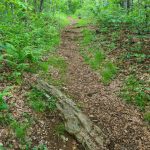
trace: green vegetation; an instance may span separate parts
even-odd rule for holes
[[[101,72],[102,80],[105,84],[109,83],[115,76],[117,73],[117,69],[119,69],[115,66],[116,65],[111,62],[107,62],[105,63],[104,64]]]
[[[20,140],[24,140],[26,133],[26,131],[29,126],[29,124],[27,123],[20,123],[15,120],[10,124],[15,133],[17,138]]]
[[[95,23],[98,27],[99,25],[98,33],[102,33],[104,34],[106,33],[105,37],[107,37],[107,41],[108,43],[110,39],[113,43],[114,44],[108,44],[104,46],[110,46],[110,49],[115,49],[118,44],[118,43],[122,38],[121,45],[123,47],[128,45],[128,49],[129,49],[128,53],[134,57],[138,59],[142,58],[140,59],[144,60],[150,57],[145,55],[146,50],[143,51],[143,47],[145,50],[145,43],[147,46],[148,35],[150,28],[150,21],[149,16],[150,12],[148,0],[139,1],[135,0],[131,1],[132,0],[126,1],[128,0],[119,0],[115,1],[113,0],[95,1],[91,1],[85,0],[83,4],[81,9],[78,9],[76,13],[79,15],[80,14],[83,19],[91,20],[91,23]],[[123,41],[124,38],[128,38],[126,40],[127,42]]]
[[[65,126],[62,122],[61,124],[57,125],[55,129],[56,134],[59,135],[64,135],[65,133]]]
[[[134,31],[137,33],[148,32],[149,28],[149,10],[150,12],[148,0],[139,1],[135,0],[131,1],[132,0],[126,1],[128,0],[116,0],[118,1],[113,0],[95,1],[93,1],[85,0],[81,9],[79,9],[76,13],[82,17],[85,18],[93,18],[101,25],[106,28],[112,26],[116,29],[117,29],[128,24],[129,29]]]
[[[32,147],[31,144],[33,143],[27,143],[25,149],[28,150],[48,150],[47,146],[44,144],[40,144],[37,146]]]
[[[132,75],[128,77],[125,81],[124,86],[122,90],[122,97],[128,102],[134,103],[139,106],[142,110],[144,110],[146,105],[148,105],[148,104],[150,101],[150,95],[144,91],[149,90],[149,88],[144,86],[144,84],[145,86],[144,81],[137,79],[136,76]],[[147,115],[146,119],[148,117]]]
[[[7,150],[2,146],[4,145],[0,144],[0,150]]]
[[[94,32],[91,31],[87,29],[85,29],[82,31],[83,35],[83,44],[87,45],[88,44],[92,41],[94,40],[95,36],[94,37]]]
[[[145,121],[149,122],[150,124],[150,112],[148,112],[144,114],[144,117]]]
[[[51,76],[49,76],[48,81],[49,82],[55,85],[60,85],[66,80],[65,76],[66,78],[67,65],[65,60],[63,60],[65,59],[59,56],[50,56],[48,60],[48,63],[50,67],[51,72]],[[54,77],[53,72],[58,72],[56,73],[60,75],[58,77],[57,75],[55,76]],[[46,75],[45,73],[44,77]]]
[[[8,109],[8,106],[5,100],[4,101],[4,96],[8,95],[8,92],[6,91],[4,91],[0,93],[0,113],[3,109],[4,110]]]
[[[18,139],[20,142],[25,142],[26,131],[28,127],[29,127],[31,123],[27,120],[26,122],[22,123],[18,122],[13,116],[13,115],[8,112],[4,112],[6,113],[0,113],[0,125],[2,125],[6,127],[7,126],[11,128],[15,134],[15,135]]]
[[[84,19],[80,19],[77,24],[76,27],[83,27],[88,25],[91,24],[90,20]]]
[[[95,32],[86,29],[82,31],[83,35],[83,40],[81,44],[83,48],[81,51],[81,53],[86,63],[90,65],[92,69],[93,69],[100,73],[101,79],[101,81],[105,84],[109,84],[116,75],[118,71],[118,67],[111,61],[107,59],[106,55],[102,49],[104,49],[99,47],[99,40],[100,40],[97,36],[96,38]],[[112,46],[110,45],[110,47],[113,47],[113,44]],[[87,48],[84,47],[86,46]]]
[[[89,63],[94,70],[95,68],[95,70],[99,68],[104,60],[105,59],[105,55],[102,51],[98,50],[96,51],[95,51],[93,55],[94,55],[92,59],[89,61]]]
[[[0,1],[0,23],[0,82],[7,83],[11,86],[22,86],[24,83],[24,79],[27,77],[26,74],[40,74],[43,78],[47,78],[50,76],[50,82],[55,82],[59,84],[63,82],[65,74],[66,64],[62,58],[55,56],[55,48],[59,45],[60,41],[60,32],[69,22],[67,18],[67,14],[73,12],[72,8],[72,2],[68,8],[67,0],[62,2],[53,0],[50,2],[46,0],[35,1],[5,0]],[[23,112],[21,121],[16,119],[12,113],[12,109],[15,104],[9,104],[7,100],[15,95],[10,96],[7,89],[3,91],[0,91],[0,125],[6,128],[11,128],[15,136],[20,144],[26,145],[26,134],[27,130],[33,122],[32,117]],[[42,93],[34,89],[30,93],[27,100],[30,107],[37,112],[43,112],[47,110],[55,110],[56,106],[55,97],[50,97],[48,101],[44,101],[45,97]],[[57,68],[62,77],[59,79],[54,79],[49,75],[53,70]],[[46,146],[39,145],[33,149],[39,149],[43,150],[46,149]],[[80,7],[78,3],[74,3],[75,7],[74,8]],[[13,148],[13,145],[9,144],[4,146]],[[13,89],[9,91],[13,94]],[[32,149],[32,146],[29,146],[29,149]],[[26,120],[25,122],[22,120]]]
[[[122,80],[124,80],[120,95],[127,102],[137,105],[143,112],[145,121],[150,122],[150,115],[149,111],[150,105],[150,89],[148,88],[149,82],[149,62],[150,56],[149,52],[150,46],[149,47],[150,40],[149,36],[150,26],[150,9],[149,0],[105,0],[101,1],[95,0],[38,0],[1,0],[0,5],[0,89],[0,125],[4,128],[9,128],[10,132],[7,138],[12,135],[17,139],[19,144],[28,145],[26,149],[41,150],[45,150],[48,148],[43,144],[36,146],[26,141],[27,130],[33,122],[33,116],[23,112],[21,118],[15,118],[12,109],[17,101],[13,101],[13,97],[17,97],[17,92],[23,96],[28,92],[26,103],[32,109],[39,114],[45,113],[47,111],[54,111],[56,108],[56,98],[50,96],[48,100],[43,93],[33,88],[29,90],[26,86],[26,79],[35,80],[31,77],[36,74],[47,82],[60,87],[67,80],[66,78],[67,64],[64,59],[56,54],[56,50],[61,42],[61,38],[60,34],[63,28],[70,23],[68,17],[69,16],[73,16],[79,22],[74,26],[77,28],[83,28],[82,34],[83,38],[80,44],[81,48],[81,53],[85,61],[94,71],[98,73],[103,84],[109,86],[113,80],[121,74]],[[60,135],[64,134],[65,130],[64,124],[61,124],[56,127],[56,133]],[[4,149],[10,147],[13,149],[13,145],[8,142],[6,146],[0,143],[0,149]],[[15,90],[8,87],[20,87],[21,91],[12,91]]]
[[[0,112],[0,125],[4,126],[8,126],[10,124],[13,119],[12,114],[10,114],[7,110],[4,114],[4,112]]]
[[[33,108],[32,109],[38,112],[43,112],[47,110],[47,109],[51,110],[55,110],[56,108],[56,99],[53,97],[49,97],[51,98],[47,100],[47,99],[43,93],[42,92],[35,89],[33,89],[28,95],[28,101],[29,105]]]
[[[83,43],[84,45],[81,51],[85,61],[87,63],[95,70],[100,71],[101,79],[104,84],[109,84],[115,76],[119,73],[118,68],[124,75],[124,85],[121,91],[122,98],[128,102],[132,103],[138,106],[141,110],[145,110],[147,113],[147,108],[149,108],[149,87],[148,89],[149,80],[147,74],[149,74],[149,61],[150,56],[148,52],[150,48],[149,43],[150,19],[150,9],[149,5],[148,0],[139,1],[135,0],[132,1],[122,0],[91,1],[85,0],[81,8],[76,11],[76,14],[80,16],[84,22],[86,19],[91,21],[90,25],[91,24],[95,24],[98,28],[96,28],[96,32],[90,31],[83,31]],[[95,57],[97,50],[105,56],[99,57],[97,61]],[[145,115],[145,120],[149,120],[149,115]],[[88,48],[84,48],[86,44]],[[136,73],[136,77],[132,75]],[[109,56],[109,62],[107,56]],[[140,75],[143,74],[143,76]]]
[[[9,72],[7,73],[7,77],[9,80],[13,80],[17,82],[17,83],[21,83],[22,79],[22,75],[24,71],[30,72],[34,72],[40,68],[43,61],[42,57],[49,52],[53,50],[54,46],[58,45],[60,41],[60,37],[59,32],[64,26],[68,24],[68,20],[66,19],[66,15],[61,12],[55,11],[51,13],[42,8],[43,13],[37,13],[38,9],[34,14],[34,8],[31,3],[25,3],[18,1],[4,1],[0,5],[2,9],[3,14],[1,17],[2,20],[0,26],[0,40],[1,38],[0,47],[0,62],[1,64],[0,69],[5,71],[5,67],[9,69]],[[10,8],[5,7],[5,3],[7,5],[11,5],[13,13],[8,9]],[[5,72],[3,72],[2,75],[5,76]]]
[[[48,150],[46,146],[47,145],[41,144],[39,145],[34,147],[32,150]]]

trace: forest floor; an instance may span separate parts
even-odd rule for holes
[[[146,150],[150,149],[150,128],[143,121],[141,112],[133,106],[125,103],[121,98],[119,98],[117,93],[122,85],[121,75],[115,79],[107,86],[101,83],[99,77],[96,72],[95,72],[85,63],[83,58],[80,53],[80,41],[83,39],[81,31],[86,27],[76,27],[75,25],[71,25],[64,30],[62,34],[62,43],[60,47],[59,54],[64,57],[67,62],[68,66],[68,70],[66,78],[67,80],[64,87],[64,91],[74,99],[76,103],[80,106],[84,113],[88,115],[91,119],[96,124],[100,127],[110,140],[110,145],[108,145],[108,149],[113,150]],[[92,30],[96,30],[95,27],[89,26],[87,27]]]
[[[81,42],[83,38],[82,30],[87,29],[92,30],[96,30],[95,26],[76,26],[76,21],[70,18],[71,24],[65,28],[62,32],[61,37],[61,43],[58,49],[57,55],[64,58],[67,65],[67,69],[65,75],[65,81],[58,88],[68,96],[72,98],[80,108],[95,124],[101,128],[110,141],[109,145],[107,145],[108,150],[150,150],[150,127],[147,123],[143,121],[143,114],[138,108],[133,105],[128,104],[121,99],[118,95],[122,86],[122,75],[121,73],[108,85],[103,84],[100,80],[100,77],[97,72],[92,69],[85,61],[81,54]],[[21,86],[14,86],[12,93],[13,97],[7,97],[5,98],[11,107],[10,111],[17,120],[22,123],[31,121],[32,125],[29,127],[27,127],[27,132],[26,134],[27,138],[26,143],[18,143],[19,139],[15,137],[13,132],[9,125],[8,127],[0,126],[0,144],[6,146],[8,150],[17,150],[24,149],[29,150],[32,148],[27,148],[27,140],[29,147],[33,147],[40,144],[45,146],[50,150],[83,150],[82,146],[72,137],[66,133],[59,112],[56,110],[51,112],[49,111],[38,113],[32,110],[26,102],[27,95],[26,93],[32,89],[28,83],[33,81],[31,74],[25,74],[25,81],[28,80],[28,82],[24,82]],[[57,80],[61,74],[59,75],[60,72],[54,69],[50,74],[45,76],[51,76]],[[12,84],[5,81],[2,82],[4,83],[0,83],[0,91]],[[14,129],[16,128],[21,129],[16,125]],[[110,57],[114,57],[113,55]]]

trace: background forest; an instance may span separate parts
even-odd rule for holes
[[[8,140],[10,135],[17,140],[21,149],[32,150],[43,150],[47,149],[45,145],[41,144],[37,145],[36,146],[25,138],[27,130],[31,125],[32,120],[27,113],[23,113],[24,122],[14,116],[14,103],[9,102],[9,98],[14,96],[13,88],[17,91],[17,88],[24,87],[26,78],[30,78],[34,74],[39,74],[44,78],[46,78],[49,67],[56,68],[60,70],[62,78],[57,82],[51,78],[48,79],[50,83],[59,86],[63,85],[67,65],[63,58],[57,56],[56,52],[58,47],[61,43],[61,31],[68,25],[70,25],[70,21],[68,17],[78,20],[76,27],[96,26],[95,32],[87,29],[83,29],[83,40],[81,46],[81,54],[86,62],[95,72],[100,72],[101,80],[106,87],[121,73],[123,74],[123,85],[120,91],[119,95],[125,101],[135,105],[143,114],[143,120],[150,124],[150,90],[149,86],[150,78],[149,74],[150,54],[150,0],[1,0],[0,3],[0,130],[6,126],[13,132],[3,141],[0,140],[0,150],[5,148],[10,149],[15,149],[14,143]],[[25,97],[29,106],[36,112],[45,112],[47,109],[54,110],[56,106],[54,97],[50,103],[40,102],[43,97],[42,93],[33,88],[28,90],[24,89],[26,94]],[[56,127],[56,132],[59,134],[64,134],[64,125],[61,124]],[[85,51],[85,47],[88,47],[89,50]]]
[[[115,28],[122,28],[126,27],[128,31],[129,30],[140,36],[141,40],[143,36],[146,36],[149,32],[150,25],[149,24],[150,5],[148,0],[141,1],[139,0],[106,0],[102,1],[98,0],[57,0],[49,0],[51,1],[43,0],[35,1],[28,0],[24,1],[16,0],[2,0],[0,4],[1,16],[1,41],[0,45],[1,53],[0,60],[4,65],[8,65],[12,70],[15,70],[11,76],[21,76],[21,72],[28,69],[36,63],[39,63],[41,55],[44,51],[48,50],[59,43],[59,32],[61,28],[65,26],[68,22],[67,21],[66,16],[74,14],[79,17],[86,18],[94,18],[91,22],[101,24],[105,27],[104,30],[111,25],[115,26]],[[144,44],[138,45],[135,45],[139,48]],[[139,57],[147,57],[144,54]]]

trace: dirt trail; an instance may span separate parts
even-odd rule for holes
[[[81,39],[82,34],[81,33],[82,28],[78,28],[73,25],[71,25],[65,29],[62,34],[62,43],[60,46],[59,54],[65,58],[68,64],[67,82],[64,87],[64,91],[75,99],[76,103],[81,105],[84,112],[90,117],[93,122],[99,126],[108,137],[111,142],[108,146],[108,150],[150,150],[150,129],[142,120],[142,116],[138,110],[132,106],[125,104],[122,100],[117,97],[115,90],[118,88],[119,82],[120,81],[116,80],[109,86],[104,86],[100,83],[99,78],[96,73],[93,72],[88,65],[85,64],[79,52],[80,47],[78,43]]]

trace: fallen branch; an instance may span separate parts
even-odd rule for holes
[[[51,85],[48,85],[47,83],[40,80],[37,80],[36,88],[44,93],[49,96],[55,96],[57,99],[56,105],[62,116],[65,124],[66,131],[72,135],[75,136],[78,141],[79,142],[83,145],[86,150],[104,150],[105,148],[104,144],[105,138],[105,136],[100,128],[93,124],[89,118],[84,114],[81,111],[73,101],[67,97],[59,90],[55,87]]]

